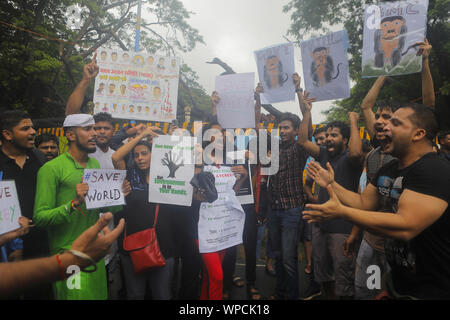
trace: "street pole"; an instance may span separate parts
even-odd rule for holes
[[[138,4],[137,13],[136,29],[135,44],[135,52],[138,52],[140,49],[140,34],[141,18],[141,14],[142,0],[139,0]]]

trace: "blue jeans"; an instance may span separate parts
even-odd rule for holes
[[[299,280],[298,271],[298,253],[297,249],[302,209],[298,208],[278,211],[274,209],[269,217],[269,232],[271,237],[272,247],[275,257],[276,283],[275,295],[278,299],[295,300],[299,299],[299,288],[298,284]]]

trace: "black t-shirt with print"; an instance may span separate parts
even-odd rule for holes
[[[424,299],[450,299],[450,216],[448,206],[440,218],[414,238],[407,242],[389,238],[385,239],[385,251],[386,257],[392,269],[393,284],[398,293]],[[409,190],[441,199],[448,203],[450,196],[450,163],[433,153],[428,153],[406,168],[398,169],[398,160],[394,160],[385,165],[378,171],[372,184],[376,185],[378,191],[381,196],[381,211],[398,212],[398,201],[404,189]]]

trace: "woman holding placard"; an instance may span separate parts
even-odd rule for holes
[[[152,137],[156,137],[157,127],[148,127],[140,134],[117,150],[112,157],[113,163],[116,169],[127,169],[127,180],[131,183],[132,191],[126,198],[126,204],[123,211],[116,214],[116,221],[123,217],[126,223],[125,232],[119,239],[120,257],[123,270],[128,300],[141,300],[145,298],[148,284],[151,290],[152,299],[159,300],[171,300],[171,281],[173,273],[174,260],[173,256],[174,245],[171,214],[161,211],[158,204],[148,202],[149,173],[150,167],[152,146],[147,140]],[[151,229],[155,227],[158,250],[162,255],[162,263],[157,266],[143,268],[140,259],[135,257],[139,247],[145,246],[147,248],[152,247],[146,244],[130,249],[128,240]],[[130,151],[134,160],[133,166],[126,168],[125,159]]]

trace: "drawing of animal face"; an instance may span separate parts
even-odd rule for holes
[[[401,17],[395,17],[395,19],[393,20],[386,20],[381,22],[380,27],[382,34],[382,39],[387,40],[391,40],[400,35],[401,33],[401,29],[405,23],[404,19]]]
[[[329,52],[329,48],[316,48],[311,55],[314,60],[315,63],[317,68],[318,68],[325,65],[327,61],[327,59]]]
[[[270,74],[278,74],[278,70],[279,58],[278,56],[272,56],[272,57],[267,58],[265,63],[268,70]]]
[[[281,86],[287,81],[288,77],[283,71],[283,66],[278,56],[270,56],[265,60],[264,69],[264,80],[267,87],[273,89],[277,88]]]

